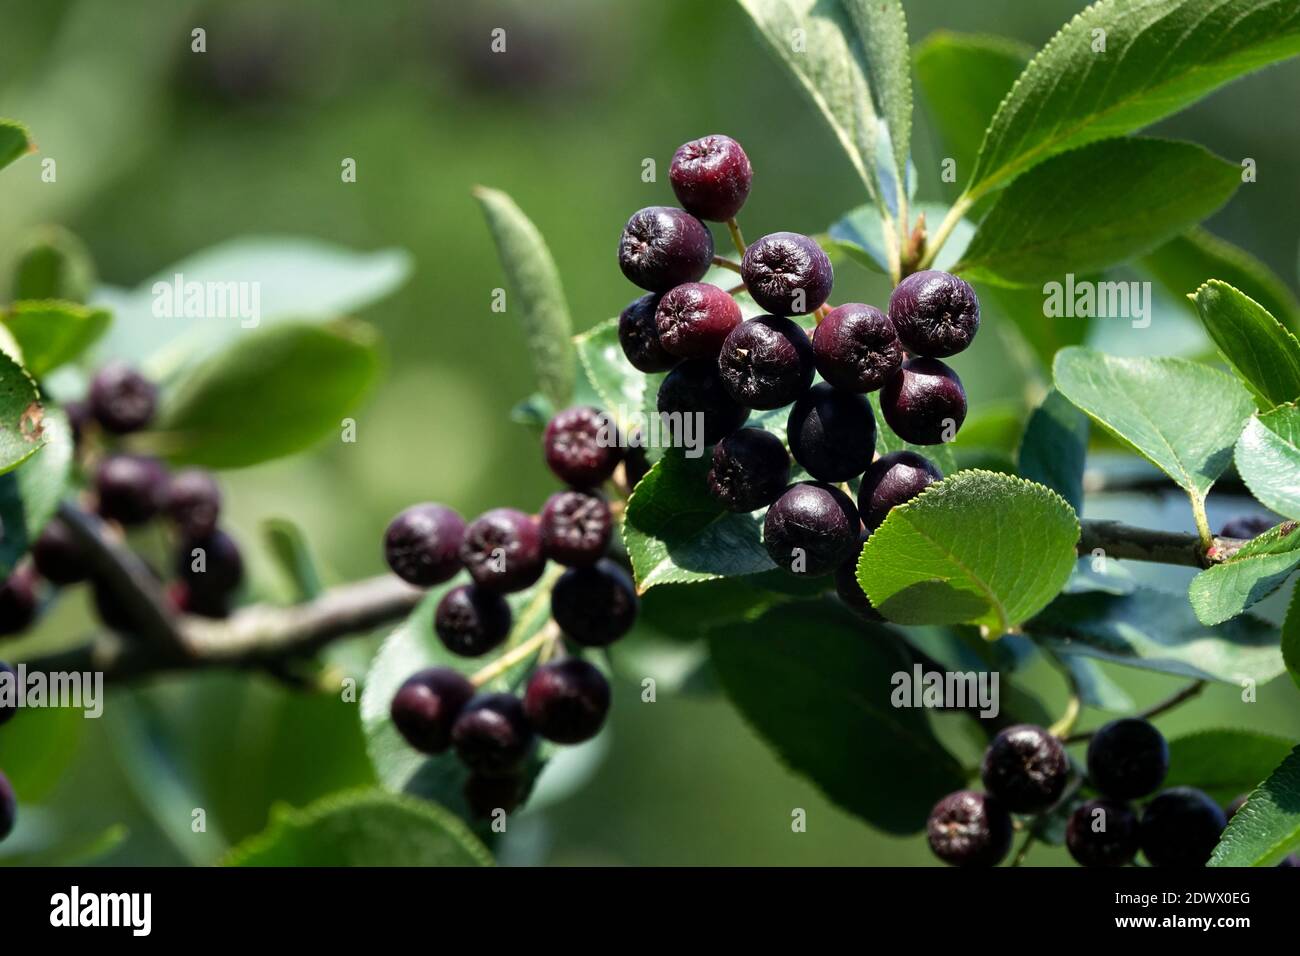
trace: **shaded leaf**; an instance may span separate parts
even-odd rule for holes
[[[1202,790],[1225,807],[1239,796],[1250,792],[1278,766],[1291,751],[1293,743],[1284,738],[1255,731],[1217,728],[1193,733],[1169,740],[1169,773],[1161,787],[1191,786]]]
[[[1261,407],[1265,409],[1300,399],[1300,341],[1262,306],[1225,282],[1212,280],[1200,286],[1192,296],[1201,319],[1219,351],[1243,380],[1262,400]]]
[[[83,303],[90,297],[95,281],[95,269],[89,251],[81,240],[69,231],[59,226],[42,226],[26,236],[17,256],[10,288],[10,300],[60,300]]]
[[[1030,417],[1018,452],[1018,473],[1025,478],[1051,488],[1064,498],[1078,514],[1082,515],[1084,496],[1083,481],[1090,427],[1088,417],[1053,389]]]
[[[1245,805],[1235,814],[1209,861],[1209,866],[1272,866],[1300,844],[1300,746],[1297,746],[1258,788],[1251,792]]]

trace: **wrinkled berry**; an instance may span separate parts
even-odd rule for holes
[[[459,553],[462,562],[476,583],[482,588],[501,593],[522,590],[534,584],[542,575],[545,565],[540,530],[536,521],[530,516],[514,509],[498,508],[489,511],[474,520],[466,529]]]
[[[789,483],[790,458],[782,442],[772,433],[758,429],[742,428],[720,440],[714,450],[707,478],[709,490],[714,500],[729,512],[747,513],[770,504],[780,496]]]
[[[1279,522],[1275,519],[1256,515],[1241,515],[1228,520],[1223,526],[1219,534],[1220,537],[1245,540],[1253,538],[1271,529]]]
[[[969,346],[978,330],[980,322],[980,310],[977,297],[972,287],[962,279],[944,272],[929,270],[911,274],[902,280],[892,293],[889,304],[889,315],[899,339],[909,352],[921,356],[941,358],[959,353]]]
[[[918,358],[907,361],[887,381],[881,393],[882,412],[891,429],[902,439],[915,445],[933,445],[952,440],[964,421],[967,410],[966,395],[960,379],[952,369],[936,359]]]
[[[161,496],[166,480],[166,473],[161,463],[154,458],[128,454],[117,454],[106,457],[96,470],[95,485],[98,498],[98,512],[102,517],[129,526],[144,524],[153,518],[159,510]]]
[[[850,608],[866,619],[881,624],[886,620],[874,607],[860,585],[857,574],[863,546],[867,538],[866,534],[862,532],[857,550],[838,565],[834,573],[834,581],[837,595]]]
[[[985,752],[981,772],[985,788],[1013,813],[1037,813],[1054,805],[1061,796],[1069,780],[1070,763],[1060,740],[1041,727],[1027,724],[1021,724],[1005,728],[996,735]]]
[[[632,301],[620,314],[618,332],[620,343],[625,356],[634,368],[647,373],[668,371],[679,359],[668,352],[661,341],[656,321],[656,313],[662,294],[648,293]]]
[[[487,653],[500,645],[509,634],[512,622],[511,609],[503,596],[472,585],[460,585],[449,590],[440,600],[435,611],[434,625],[436,633],[445,647],[458,656],[475,657]]]
[[[1142,852],[1151,865],[1161,867],[1202,867],[1208,862],[1227,824],[1223,810],[1202,791],[1188,787],[1178,787],[1161,792],[1147,804],[1140,821],[1140,840]]]
[[[1164,780],[1169,768],[1169,751],[1163,735],[1150,723],[1139,718],[1124,718],[1108,723],[1099,729],[1091,739],[1087,751],[1088,781],[1102,794],[1118,800],[1134,799],[1154,792]]]
[[[535,733],[526,718],[521,702],[513,694],[503,693],[478,694],[465,705],[453,724],[451,738],[457,754],[463,763],[476,774],[489,777],[513,776],[521,770],[531,753],[536,741]]]
[[[886,454],[871,463],[864,473],[859,491],[858,505],[860,514],[866,527],[873,531],[883,523],[891,509],[916,497],[932,483],[942,480],[943,476],[938,467],[921,455],[905,450]]]
[[[775,564],[793,573],[815,576],[829,573],[856,552],[860,538],[860,521],[851,499],[836,487],[818,482],[801,482],[790,486],[768,510],[764,524],[763,540],[766,550]]]
[[[19,711],[15,696],[8,698],[14,702],[8,703],[0,702],[0,726],[5,724],[16,716]],[[17,675],[13,668],[7,663],[0,661],[0,688],[4,688],[6,684],[16,688]]]
[[[701,282],[693,282],[680,285],[663,295],[656,309],[655,320],[660,342],[666,351],[680,358],[693,358],[717,356],[726,338],[742,321],[741,310],[732,296],[718,286]]]
[[[86,579],[90,572],[87,553],[67,525],[57,517],[48,522],[32,546],[32,558],[36,571],[52,584],[63,585],[75,584]]]
[[[408,678],[396,692],[390,706],[390,714],[395,727],[412,747],[426,754],[435,754],[447,750],[451,743],[452,726],[464,707],[474,695],[474,687],[465,676],[448,667],[435,667],[420,671]]]
[[[869,305],[853,303],[838,306],[829,313],[814,330],[812,342],[817,370],[825,381],[839,389],[854,392],[870,392],[881,388],[889,376],[900,367],[904,359],[903,349],[898,340],[892,323],[884,313]]]
[[[1066,844],[1073,859],[1084,867],[1112,867],[1125,865],[1133,859],[1139,847],[1139,825],[1137,816],[1127,804],[1102,798],[1087,801],[1074,810],[1067,823]]]
[[[946,796],[935,805],[927,821],[927,838],[932,851],[943,861],[954,866],[977,867],[993,867],[1005,857],[1011,846],[1013,831],[1011,816],[995,797],[975,791],[963,790]]]
[[[138,372],[121,362],[110,362],[101,368],[92,379],[88,397],[91,412],[103,429],[114,434],[127,434],[147,426],[154,416],[157,396],[157,388]]]
[[[753,300],[765,311],[775,315],[801,315],[811,313],[825,303],[833,287],[833,270],[829,259],[817,243],[809,237],[791,232],[778,232],[762,237],[748,247],[742,259],[741,276]]]
[[[635,621],[639,607],[639,601],[632,581],[621,567],[608,559],[603,559],[593,566],[569,569],[556,581],[551,600],[552,616],[562,632],[572,640],[585,646],[606,646],[619,639],[630,630]]]
[[[163,494],[163,509],[183,536],[197,538],[205,537],[215,531],[221,511],[221,494],[219,486],[211,473],[199,468],[187,468],[172,475]]]
[[[568,566],[592,565],[605,554],[611,536],[613,521],[609,506],[600,494],[571,490],[551,494],[542,510],[539,520],[543,550],[546,557]]]
[[[819,383],[811,388],[792,408],[787,423],[787,436],[794,459],[816,480],[828,482],[843,482],[862,474],[871,462],[875,448],[876,426],[873,412],[867,399],[861,394],[837,390],[825,383]]]
[[[465,523],[458,513],[443,505],[435,503],[420,503],[412,506],[399,513],[388,525],[384,539],[385,560],[393,572],[408,583],[420,587],[428,587],[450,580],[460,569],[459,551],[465,534]]]
[[[14,635],[26,630],[36,619],[38,606],[35,576],[30,565],[21,565],[13,571],[0,587],[0,636]]]
[[[619,264],[625,276],[636,285],[651,292],[666,292],[679,284],[700,280],[711,266],[714,250],[713,240],[707,226],[682,209],[658,206],[639,210],[627,222],[620,238],[618,254]]]
[[[678,200],[687,211],[700,218],[715,221],[725,221],[734,217],[744,205],[752,183],[752,168],[749,160],[739,143],[727,135],[715,134],[685,143],[675,151],[670,167],[670,183]]]
[[[657,397],[657,408],[661,415],[674,416],[664,422],[665,431],[672,430],[674,444],[685,444],[688,436],[702,441],[704,445],[713,444],[742,426],[749,416],[749,411],[731,398],[720,377],[716,361],[708,358],[683,361],[671,371],[660,386]],[[700,416],[698,425],[686,423],[685,416]]]
[[[13,830],[16,823],[17,811],[17,802],[15,792],[7,777],[0,771],[0,841],[4,840]]]
[[[784,407],[799,398],[812,384],[814,369],[812,346],[805,331],[788,317],[763,316],[738,324],[725,339],[718,358],[720,375],[730,395],[741,405],[755,409],[774,409]]]
[[[611,702],[610,684],[597,668],[581,659],[570,657],[538,667],[529,680],[524,698],[525,715],[543,738],[562,744],[576,744],[594,737],[603,724]]]
[[[508,814],[514,811],[522,802],[525,788],[523,780],[518,776],[493,777],[471,774],[464,784],[463,793],[471,814],[476,819],[491,819],[498,810]]]
[[[611,417],[595,408],[581,406],[564,410],[555,415],[547,425],[543,440],[544,455],[547,465],[560,480],[576,487],[596,487],[612,475],[622,456],[617,428]]]
[[[241,582],[243,575],[243,563],[238,545],[231,536],[218,529],[207,537],[183,541],[179,547],[176,560],[176,573],[178,578],[186,584],[192,593],[205,596],[225,596],[234,592]]]

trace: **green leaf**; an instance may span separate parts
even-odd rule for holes
[[[344,417],[353,411],[377,377],[380,366],[375,334],[370,327],[358,322],[340,322],[329,325],[281,324],[249,333],[200,365],[173,389],[164,392],[156,431],[148,436],[156,448],[173,461],[217,468],[243,467],[295,453],[341,429]]]
[[[7,473],[37,452],[46,443],[45,424],[45,410],[41,403],[38,390],[32,377],[8,353],[0,352],[0,475]]]
[[[372,790],[359,790],[329,795],[301,810],[277,806],[268,829],[233,848],[223,862],[227,866],[315,867],[336,866],[491,866],[491,854],[464,824],[441,807],[419,799]]]
[[[971,239],[961,261],[953,269],[967,278],[1016,285],[1031,285],[1106,268],[1151,250],[1210,215],[1230,197],[1240,183],[1240,169],[1194,144],[1154,139],[1115,139],[1096,142],[1056,156],[1016,180],[1001,193]]]
[[[1101,0],[1077,15],[1035,56],[999,108],[981,148],[966,194],[974,199],[1012,179],[1056,153],[1139,129],[1182,109],[1231,80],[1300,51],[1300,0]],[[1105,52],[1094,51],[1098,30],[1104,35]]]
[[[867,394],[877,426],[876,433],[876,453],[882,456],[896,451],[907,450],[920,454],[938,466],[943,474],[947,475],[959,470],[952,442],[926,446],[915,445],[902,440],[886,425],[880,405],[880,391]],[[779,436],[785,439],[784,418]]]
[[[1217,802],[1226,805],[1239,796],[1251,792],[1290,752],[1294,743],[1281,737],[1254,731],[1231,729],[1208,729],[1169,740],[1169,772],[1162,787],[1190,786],[1202,790]]]
[[[269,550],[293,587],[295,601],[307,601],[319,596],[323,589],[317,569],[301,529],[290,520],[279,518],[268,518],[262,522],[262,531]]]
[[[1084,497],[1083,478],[1090,430],[1088,418],[1058,392],[1053,389],[1029,418],[1018,453],[1018,473],[1025,478],[1051,488],[1064,498],[1078,514],[1082,514]]]
[[[1189,596],[1197,617],[1203,624],[1214,625],[1236,616],[1278,589],[1300,565],[1300,525],[1293,521],[1282,524],[1253,539],[1229,559],[1197,574],[1190,584]]]
[[[566,408],[573,400],[577,367],[572,341],[572,323],[556,266],[541,234],[510,197],[500,191],[479,187],[474,190],[495,241],[511,294],[517,303],[539,387],[556,408]]]
[[[626,359],[618,338],[618,319],[614,318],[601,323],[574,338],[574,343],[586,377],[598,396],[604,410],[613,415],[621,430],[628,433],[644,425],[636,416],[643,416],[654,403],[663,375],[648,375],[634,368]]]
[[[46,410],[44,421],[45,443],[21,467],[0,476],[0,557],[0,578],[5,578],[30,547],[55,511],[69,484],[73,457],[73,442],[67,418],[61,410],[51,408]]]
[[[0,170],[27,153],[35,151],[35,146],[26,127],[14,121],[6,119],[0,119]]]
[[[76,359],[104,334],[112,318],[106,310],[86,307],[71,301],[17,301],[3,312],[3,323],[21,348],[25,365],[32,375],[41,378],[60,366]]]
[[[82,241],[66,229],[56,226],[42,226],[26,236],[24,244],[19,250],[10,287],[10,300],[62,300],[80,303],[87,301],[95,283],[95,268],[89,252]]]
[[[828,251],[835,250],[843,252],[856,262],[882,274],[888,274],[889,268],[882,232],[883,226],[880,211],[874,206],[864,205],[851,210],[829,227]],[[976,228],[967,219],[961,219],[955,227],[937,257],[933,269],[948,270],[960,258]],[[938,203],[920,203],[912,207],[914,213],[923,214],[930,229],[942,222],[949,207]]]
[[[962,768],[932,735],[923,710],[891,706],[891,689],[898,673],[911,677],[910,664],[887,630],[862,622],[831,601],[811,601],[785,605],[766,612],[756,622],[736,624],[713,631],[709,641],[711,657],[724,690],[753,727],[795,772],[812,780],[834,803],[889,833],[912,833],[922,828],[934,801],[963,785]]]
[[[1300,519],[1300,405],[1286,405],[1251,418],[1237,443],[1235,458],[1237,468],[1243,480],[1257,499],[1268,508],[1289,518]]]
[[[1300,399],[1300,341],[1262,306],[1225,282],[1210,279],[1191,295],[1201,319],[1219,351],[1253,392],[1262,399],[1261,407],[1265,409]]]
[[[1232,449],[1255,405],[1246,389],[1232,376],[1193,361],[1163,358],[1117,358],[1087,348],[1073,347],[1058,352],[1053,369],[1056,389],[1108,431],[1165,472],[1199,502],[1231,461]]]
[[[1281,631],[1281,649],[1286,667],[1295,684],[1300,687],[1300,584],[1297,584],[1293,592],[1289,607]]]
[[[892,161],[891,177],[895,188],[885,196],[896,213],[899,208],[907,184],[912,117],[911,64],[905,12],[901,0],[840,0],[856,28],[858,42],[863,50],[874,96],[887,133]],[[882,189],[887,185],[882,176]]]
[[[968,622],[979,625],[989,637],[1000,637],[1043,608],[1065,586],[1076,561],[1075,547],[1081,531],[1070,505],[1048,488],[1011,476],[974,470],[960,472],[935,484],[903,506],[895,508],[864,545],[857,577],[875,607],[889,619],[908,624]]]
[[[1079,693],[1082,703],[1086,706],[1115,713],[1128,714],[1136,708],[1131,696],[1105,673],[1100,664],[1092,659],[1078,655],[1067,655],[1062,658],[1063,665],[1068,671]]]
[[[1246,803],[1233,817],[1207,865],[1217,867],[1250,866],[1273,866],[1300,843],[1300,746],[1296,746],[1259,787],[1250,793]]]

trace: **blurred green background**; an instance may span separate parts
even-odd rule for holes
[[[332,581],[382,572],[378,537],[393,512],[416,500],[445,500],[469,516],[498,504],[534,510],[553,488],[532,433],[508,421],[509,409],[533,390],[528,358],[511,316],[490,311],[490,292],[504,281],[470,189],[480,182],[509,192],[549,239],[579,330],[612,316],[635,294],[615,265],[614,243],[625,218],[638,207],[671,201],[666,165],[679,142],[720,131],[742,141],[755,167],[754,192],[740,219],[750,237],[779,229],[817,233],[865,196],[825,127],[765,52],[737,6],[725,0],[595,0],[351,3],[41,1],[0,6],[0,113],[28,123],[44,155],[58,158],[59,182],[43,185],[30,158],[0,176],[0,251],[40,223],[61,223],[86,240],[106,284],[130,286],[198,249],[240,235],[306,235],[363,251],[398,245],[413,253],[415,272],[402,291],[362,314],[385,333],[390,372],[358,417],[359,441],[224,476],[235,529],[249,542],[266,516],[298,521]],[[295,694],[264,678],[212,674],[115,694],[100,722],[57,711],[27,712],[0,737],[0,765],[21,783],[25,827],[5,849],[11,857],[53,845],[77,860],[100,840],[110,863],[205,863],[262,826],[276,800],[298,805],[339,788],[371,781],[354,703]],[[570,864],[929,864],[923,839],[885,838],[830,805],[810,784],[789,774],[722,698],[703,692],[640,705],[634,680],[619,684],[606,757],[570,798],[520,814],[497,849],[503,862]],[[1234,84],[1156,130],[1197,141],[1228,158],[1254,157],[1261,172],[1208,227],[1261,257],[1295,287],[1300,181],[1293,174],[1300,124],[1266,120],[1267,110],[1300,97],[1300,63],[1290,62]],[[907,0],[913,43],[939,28],[1012,36],[1038,48],[1083,4],[1063,0]],[[1248,707],[1224,687],[1161,722],[1167,733],[1222,724],[1300,737],[1300,693],[1282,677]],[[974,405],[1021,394],[1023,383],[992,336],[956,362]],[[1096,511],[1164,526],[1191,525],[1185,504],[1112,499]],[[74,605],[8,655],[81,636],[90,620]],[[940,198],[935,152],[920,107],[914,148],[922,198]],[[842,264],[834,298],[882,302],[888,290],[865,271]],[[1175,680],[1113,671],[1142,703],[1169,693]],[[360,678],[374,638],[339,647],[334,660]],[[1056,710],[1064,698],[1060,681],[1043,666],[1030,682]],[[489,55],[488,32],[505,26],[509,52]],[[208,53],[189,53],[190,29],[206,28]],[[208,832],[190,832],[190,808],[208,810]],[[358,182],[340,183],[341,158],[357,159]],[[790,832],[794,807],[808,810],[807,833]],[[641,181],[645,157],[657,160],[660,182]],[[1030,863],[1062,862],[1061,851],[1036,849]],[[1184,588],[1189,574],[1169,570],[1161,583]],[[1220,523],[1237,505],[1217,500],[1211,516]],[[120,822],[126,838],[104,834]]]

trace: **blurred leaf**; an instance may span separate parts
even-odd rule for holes
[[[1248,798],[1247,802],[1233,817],[1223,835],[1208,865],[1216,867],[1248,866],[1273,866],[1300,843],[1300,747],[1296,747]]]
[[[1216,801],[1225,806],[1239,796],[1251,792],[1290,752],[1294,743],[1281,737],[1254,731],[1216,728],[1196,732],[1169,740],[1169,773],[1161,787],[1191,786],[1204,791]]]
[[[603,409],[613,416],[622,431],[626,433],[644,424],[631,417],[640,415],[646,407],[647,393],[655,396],[663,375],[649,376],[633,367],[626,359],[618,338],[618,319],[614,318],[601,323],[574,338],[574,344],[586,376],[598,395]]]
[[[266,831],[234,847],[222,863],[228,866],[314,867],[341,866],[484,866],[493,864],[488,850],[460,821],[442,808],[423,800],[374,790],[359,790],[330,795],[303,809],[277,808]]]
[[[342,427],[342,419],[354,410],[377,377],[380,365],[374,330],[360,322],[342,322],[329,325],[281,324],[248,334],[202,364],[164,395],[157,424],[150,437],[173,462],[197,464],[217,468],[245,467],[301,451]]]
[[[1046,486],[1060,494],[1078,514],[1082,514],[1084,498],[1083,479],[1090,430],[1088,417],[1053,389],[1030,417],[1018,454],[1018,472],[1022,477]]]
[[[73,302],[48,300],[44,301],[17,301],[3,312],[3,322],[21,348],[26,368],[34,377],[43,378],[51,371],[77,358],[106,332],[112,317],[106,310],[84,307]]]
[[[891,159],[888,178],[881,176],[881,187],[888,204],[897,216],[901,195],[908,179],[912,115],[911,65],[905,12],[901,0],[840,0],[854,25],[870,76],[870,83],[887,138]]]
[[[22,803],[32,805],[44,802],[54,790],[76,756],[86,724],[85,711],[66,707],[21,708],[0,733],[0,767],[9,779]]]
[[[1282,628],[1281,637],[1281,648],[1287,669],[1295,683],[1300,687],[1300,584],[1296,584]]]
[[[1263,409],[1300,399],[1300,341],[1263,307],[1225,282],[1210,280],[1199,287],[1192,296],[1201,319],[1219,351],[1252,391],[1262,398]]]
[[[1288,522],[1254,538],[1229,559],[1197,574],[1190,584],[1189,596],[1197,617],[1203,624],[1214,625],[1236,616],[1278,589],[1300,565],[1300,524]]]
[[[0,475],[5,474],[35,454],[48,440],[45,429],[45,414],[35,382],[25,369],[6,353],[0,352]]]
[[[1066,502],[1048,488],[1015,477],[981,471],[964,471],[930,486],[921,495],[894,509],[864,545],[858,568],[858,579],[873,605],[889,619],[908,624],[947,624],[967,622],[980,626],[990,638],[1000,637],[1043,608],[1063,588],[1076,562],[1075,546],[1080,534],[1078,520]]]
[[[68,486],[73,456],[73,441],[66,417],[61,410],[49,408],[44,419],[45,444],[21,467],[0,476],[0,569],[0,577],[6,577],[35,540],[56,509]]]
[[[948,792],[960,788],[964,779],[960,766],[932,735],[924,710],[891,706],[891,689],[907,661],[886,630],[861,622],[845,609],[827,600],[784,605],[766,612],[757,622],[738,623],[713,632],[709,641],[714,666],[726,692],[752,726],[795,772],[812,780],[835,804],[889,833],[912,833],[921,829],[934,802]]]
[[[1048,304],[1042,289],[1034,287],[1014,287],[975,283],[985,323],[993,326],[992,330],[1000,334],[1013,360],[1022,352],[1031,352],[1043,368],[1049,369],[1057,352],[1063,348],[1085,342],[1096,320],[1089,316],[1058,316],[1045,314]],[[1038,366],[1031,361],[1021,361],[1028,366],[1038,378]],[[1086,276],[1083,281],[1101,281],[1104,276]]]
[[[863,205],[851,210],[830,226],[828,231],[829,243],[860,264],[883,275],[888,273],[888,262],[882,234],[883,225],[879,210],[872,205]],[[958,222],[937,257],[933,269],[948,270],[960,258],[976,228],[965,218]],[[918,203],[913,208],[913,214],[923,214],[930,229],[942,222],[948,210],[947,206],[937,203]]]
[[[278,518],[270,518],[263,521],[262,528],[268,548],[279,566],[293,586],[297,601],[311,600],[322,592],[320,577],[301,529],[290,520]]]
[[[522,306],[521,318],[535,374],[541,391],[558,410],[569,406],[573,399],[577,373],[577,365],[572,344],[572,324],[560,279],[550,252],[541,234],[510,197],[500,191],[479,187],[473,191],[481,206],[498,249],[498,254],[510,287],[510,293]]]
[[[1235,460],[1238,471],[1253,495],[1268,508],[1289,518],[1300,519],[1300,405],[1287,405],[1252,417],[1242,433],[1236,447]]]
[[[95,268],[88,249],[74,234],[59,226],[43,226],[27,236],[18,254],[10,287],[10,300],[60,300],[83,303],[88,299],[95,283]]]
[[[1090,707],[1114,713],[1127,714],[1135,710],[1135,702],[1127,692],[1107,675],[1103,668],[1093,659],[1077,655],[1067,655],[1062,658],[1062,662],[1069,672],[1083,704]]]
[[[0,170],[26,153],[34,151],[35,147],[26,128],[21,124],[11,120],[0,118]]]

